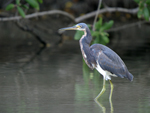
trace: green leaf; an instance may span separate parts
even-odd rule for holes
[[[105,44],[109,43],[109,38],[107,36],[103,36],[102,38],[105,43]]]
[[[148,6],[147,6],[149,13],[150,16],[150,5]]]
[[[40,3],[43,3],[43,0],[36,0]]]
[[[20,0],[16,0],[16,4],[19,5],[20,5]]]
[[[18,6],[17,7],[18,11],[20,15],[24,18],[25,18],[25,14],[22,8]]]
[[[141,8],[141,10],[144,6],[145,2],[144,1],[140,1],[139,4],[139,8]]]
[[[26,5],[22,5],[20,6],[26,9],[28,9],[30,8]]]
[[[102,25],[102,18],[100,18],[98,22],[95,23],[95,29],[98,30],[99,30]]]
[[[139,0],[133,0],[137,3],[139,3],[141,1]]]
[[[138,18],[141,18],[143,14],[143,10],[141,9],[140,8],[137,14]]]
[[[114,22],[113,20],[109,21],[108,23],[104,23],[104,24],[101,28],[100,30],[102,31],[107,30],[111,28]]]
[[[92,31],[91,34],[93,37],[97,37],[101,34],[97,31]]]
[[[28,2],[29,4],[30,5],[37,10],[39,10],[39,5],[37,1],[35,0],[26,0],[27,4]]]
[[[92,43],[92,44],[101,43],[100,36],[100,35],[96,37],[95,38]]]
[[[84,32],[82,31],[76,31],[75,35],[74,36],[75,41],[76,40],[81,40],[79,39],[83,36],[81,35],[84,35]]]
[[[12,9],[16,6],[14,4],[10,4],[6,6],[5,10],[7,10],[7,11]]]
[[[149,12],[147,7],[144,7],[143,12],[144,10],[144,17],[148,22],[149,18]]]
[[[101,35],[104,36],[108,36],[110,35],[106,32],[101,32]]]
[[[146,4],[150,4],[150,0],[146,0]]]

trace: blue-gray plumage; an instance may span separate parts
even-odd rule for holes
[[[124,78],[124,77],[129,79],[131,81],[133,80],[133,76],[132,75],[128,70],[126,66],[120,57],[113,51],[109,48],[103,45],[99,44],[94,44],[90,47],[91,53],[91,54],[95,56],[96,57],[94,57],[98,64],[102,69],[107,71],[111,73],[109,74],[114,74],[114,76],[118,76],[119,77]],[[108,79],[111,79],[109,75]],[[106,79],[107,81],[107,78]]]
[[[62,30],[77,30],[84,31],[84,35],[81,37],[80,42],[80,46],[83,57],[87,65],[92,69],[96,68],[100,74],[101,73],[103,76],[103,80],[104,78],[103,84],[103,88],[99,95],[96,98],[96,100],[104,93],[105,89],[105,80],[109,80],[111,84],[112,88],[113,86],[113,85],[111,81],[111,76],[124,78],[124,77],[129,79],[131,81],[133,80],[133,76],[128,70],[126,66],[122,60],[114,51],[107,47],[101,44],[93,44],[91,47],[90,44],[92,40],[92,37],[90,31],[88,27],[85,23],[80,23],[72,27],[65,28],[59,29]]]

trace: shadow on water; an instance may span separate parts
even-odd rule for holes
[[[20,113],[24,112],[43,113],[69,113],[67,112],[76,113],[138,113],[150,113],[150,69],[150,54],[148,51],[145,55],[133,56],[124,56],[122,57],[127,66],[130,71],[134,76],[134,80],[135,81],[131,82],[126,79],[118,78],[111,78],[114,85],[112,99],[108,99],[111,91],[110,85],[108,81],[106,83],[106,89],[105,93],[101,96],[97,103],[93,100],[97,96],[101,89],[103,84],[103,78],[96,70],[92,71],[87,67],[84,62],[82,66],[82,57],[80,51],[65,52],[61,50],[62,46],[61,48],[54,48],[56,49],[48,48],[42,49],[38,51],[34,54],[28,55],[25,49],[20,52],[19,54],[16,50],[16,55],[9,56],[10,61],[0,61],[0,112],[3,113]],[[5,52],[9,52],[9,48],[8,50]],[[25,58],[31,56],[27,59]]]

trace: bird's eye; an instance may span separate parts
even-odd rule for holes
[[[76,27],[80,28],[83,26],[79,25]]]

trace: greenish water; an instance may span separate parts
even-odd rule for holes
[[[111,107],[109,102],[110,86],[108,80],[106,83],[106,91],[100,98],[98,103],[95,102],[94,99],[98,94],[102,88],[103,80],[102,76],[96,71],[92,71],[82,62],[82,58],[81,54],[79,50],[67,51],[61,51],[60,48],[53,50],[53,52],[51,48],[47,49],[44,49],[39,55],[35,56],[33,51],[30,55],[27,50],[23,49],[19,52],[15,51],[11,52],[9,50],[3,51],[3,53],[8,52],[10,55],[6,56],[1,55],[0,68],[0,113],[104,113],[104,112],[108,113],[112,112],[117,113],[150,113],[150,53],[148,52],[143,55],[139,55],[125,56],[122,57],[127,66],[130,71],[134,76],[134,80],[135,81],[131,82],[126,79],[118,78],[111,78],[114,85],[114,90],[112,96],[112,101],[113,111],[111,111]]]

